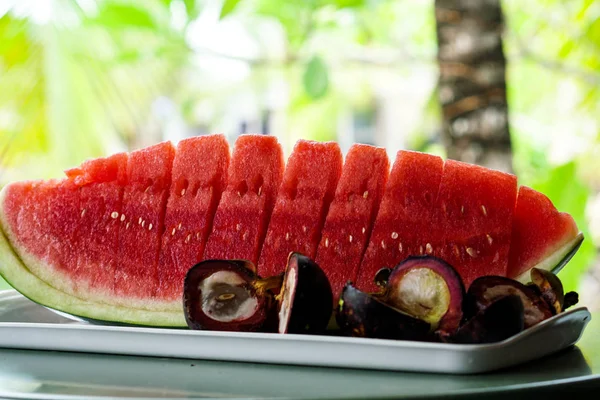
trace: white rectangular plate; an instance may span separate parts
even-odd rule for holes
[[[196,331],[189,330],[95,325],[68,320],[32,302],[13,291],[0,292],[0,347],[9,348],[81,352],[213,360],[388,370],[465,374],[486,372],[527,362],[559,351],[573,345],[578,341],[592,316],[586,308],[572,309],[539,324],[503,342],[481,345],[465,345],[322,336],[290,335],[251,333]]]

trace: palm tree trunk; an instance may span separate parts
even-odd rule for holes
[[[438,46],[438,60],[440,69],[439,86],[439,98],[443,113],[443,137],[449,158],[478,164],[505,171],[512,171],[512,157],[507,110],[505,69],[506,63],[502,45],[503,16],[499,0],[435,0]]]

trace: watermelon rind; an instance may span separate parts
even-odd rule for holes
[[[540,262],[516,277],[517,280],[525,284],[531,282],[530,274],[531,268],[536,268],[550,271],[555,274],[558,274],[576,253],[579,249],[584,239],[583,233],[579,232],[575,237],[566,243]]]
[[[37,303],[46,307],[83,318],[101,321],[106,321],[136,325],[160,327],[187,327],[182,308],[180,312],[172,311],[152,311],[98,303],[84,300],[56,289],[40,279],[29,271],[14,251],[3,229],[0,229],[0,275],[14,288],[24,296]]]

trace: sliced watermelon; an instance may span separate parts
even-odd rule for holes
[[[364,290],[373,291],[378,290],[373,279],[378,270],[385,267],[393,267],[398,263],[411,255],[432,254],[434,247],[438,247],[441,243],[443,232],[439,222],[440,215],[436,207],[436,200],[442,176],[443,160],[439,157],[421,153],[402,150],[398,152],[385,191],[361,265],[356,282],[357,287]]]
[[[322,232],[321,239],[317,250],[316,261],[325,272],[331,284],[335,303],[345,284],[349,280],[355,281],[361,261],[383,193],[389,172],[389,161],[385,149],[361,144],[356,144],[349,149],[336,190],[334,199],[330,206]]]
[[[156,309],[160,304],[154,304],[158,285],[158,264],[164,221],[164,215],[171,182],[171,173],[174,154],[174,148],[170,142],[164,142],[150,147],[132,152],[129,157],[127,167],[127,185],[124,189],[122,211],[114,210],[106,210],[112,219],[119,219],[119,243],[114,286],[117,304],[134,306],[138,308]]]
[[[334,197],[336,186],[341,173],[343,157],[338,145],[332,142],[322,143],[312,141],[300,140],[296,145],[288,161],[281,186],[269,225],[264,245],[262,249],[258,266],[258,273],[263,276],[271,276],[282,272],[285,268],[289,253],[293,251],[314,259],[325,219],[329,206]]]
[[[229,146],[224,135],[211,135],[186,139],[179,142],[173,164],[171,188],[165,216],[165,229],[162,239],[158,276],[159,280],[158,297],[173,301],[173,306],[180,310],[184,278],[189,269],[201,260],[217,206],[227,182],[227,170],[229,163]]]
[[[519,190],[513,222],[508,268],[508,276],[528,283],[530,279],[528,272],[533,267],[549,270],[562,267],[562,263],[566,262],[582,242],[583,236],[579,231],[573,218],[568,214],[557,211],[550,199],[543,194],[526,186],[521,186]]]
[[[78,187],[70,181],[64,180],[51,180],[49,181],[23,182],[10,185],[3,190],[3,202],[2,225],[7,236],[16,246],[18,254],[27,264],[33,273],[48,281],[54,281],[55,287],[69,294],[76,294],[75,280],[71,279],[70,271],[76,269],[78,234],[78,218],[79,192]]]
[[[444,166],[444,171],[437,202],[443,216],[444,242],[442,248],[435,248],[434,254],[445,260],[456,269],[461,276],[466,287],[476,278],[485,275],[493,275],[506,276],[514,210],[517,193],[517,181],[514,175],[448,159]]]
[[[123,187],[126,182],[126,173],[128,154],[120,153],[113,156],[85,162],[80,168],[76,176],[70,171],[73,181],[81,185],[79,211],[80,225],[77,256],[76,254],[77,266],[73,271],[77,286],[77,296],[86,296],[89,300],[110,302],[114,295],[115,274],[117,263],[115,252],[119,245],[119,219],[113,218],[112,212],[121,214],[122,209]]]
[[[284,162],[282,149],[275,137],[260,135],[242,135],[236,141],[228,173],[228,185],[222,196],[214,218],[213,227],[204,252],[203,259],[245,259],[257,263],[269,219],[271,215],[283,173]]]

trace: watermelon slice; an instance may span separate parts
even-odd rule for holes
[[[159,280],[158,297],[172,301],[173,307],[180,310],[183,291],[183,281],[188,270],[202,259],[207,238],[212,225],[212,219],[226,184],[229,155],[229,145],[223,135],[211,135],[186,139],[179,142],[173,164],[171,188],[165,216],[165,230],[162,236],[162,246],[160,255],[158,276]]]
[[[334,199],[327,215],[317,252],[316,261],[326,274],[331,284],[335,303],[345,284],[349,280],[355,281],[361,261],[383,193],[389,172],[389,161],[385,149],[361,144],[356,144],[349,149],[336,190]]]
[[[370,237],[369,244],[365,252],[355,285],[360,289],[374,292],[378,289],[373,280],[378,270],[385,267],[392,267],[411,255],[432,254],[434,247],[440,246],[443,233],[440,224],[440,216],[435,204],[442,176],[443,160],[439,157],[421,153],[401,150],[397,154]]]
[[[558,212],[550,200],[545,195],[526,186],[520,186],[514,217],[508,266],[508,276],[526,282],[530,280],[528,271],[534,267],[547,270],[552,270],[556,273],[571,257],[583,241],[583,236],[579,231],[574,220],[569,214]]]
[[[293,251],[314,259],[321,235],[321,232],[329,206],[334,197],[336,186],[341,173],[343,158],[338,145],[332,142],[322,143],[312,141],[300,140],[296,145],[288,161],[276,204],[270,221],[266,238],[262,249],[258,266],[258,273],[263,276],[273,276],[285,270],[288,254]]]
[[[209,236],[203,256],[204,259],[244,259],[257,262],[283,173],[284,162],[282,149],[275,137],[259,135],[242,135],[236,141],[228,174],[228,185],[222,196],[214,218],[212,232]]]
[[[87,161],[77,170],[66,171],[76,184],[80,185],[80,195],[79,214],[80,220],[79,239],[76,243],[78,250],[76,255],[77,265],[73,272],[75,281],[77,285],[76,292],[78,296],[84,296],[94,301],[101,301],[110,303],[114,293],[114,283],[117,260],[114,256],[115,251],[118,247],[119,220],[112,217],[111,212],[121,213],[123,192],[123,187],[126,182],[126,170],[128,157],[127,153],[120,153],[110,157]]]
[[[117,304],[149,309],[159,309],[163,304],[154,302],[158,286],[158,264],[164,221],[164,215],[171,182],[171,173],[174,154],[174,148],[170,142],[164,142],[150,147],[132,152],[129,157],[127,167],[127,184],[124,188],[122,210],[120,214],[118,210],[107,210],[111,217],[119,220],[119,243],[117,257],[118,263],[115,272],[114,288]]]

